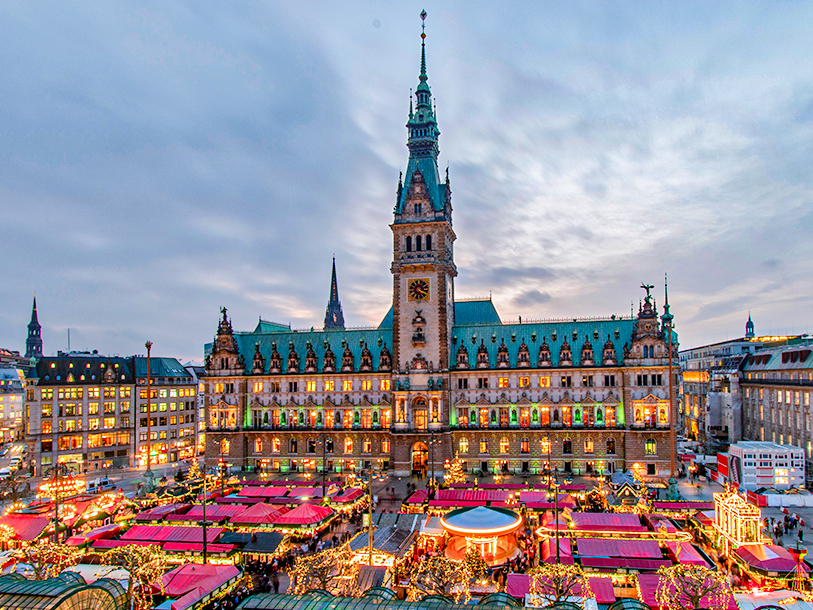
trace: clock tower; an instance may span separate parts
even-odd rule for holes
[[[395,426],[401,429],[441,429],[443,421],[448,421],[448,409],[444,403],[444,396],[448,396],[449,345],[454,318],[454,278],[457,274],[453,253],[453,245],[456,237],[452,227],[451,191],[447,171],[445,181],[441,180],[438,165],[438,129],[433,101],[427,81],[425,47],[425,33],[422,32],[421,65],[418,88],[411,103],[407,125],[409,157],[406,173],[399,180],[392,230],[393,234],[393,341],[394,397],[396,401]]]

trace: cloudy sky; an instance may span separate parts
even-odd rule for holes
[[[237,329],[252,329],[260,317],[301,327],[321,326],[328,296],[331,256],[335,253],[345,317],[349,325],[377,325],[391,303],[391,221],[399,170],[406,166],[405,130],[410,90],[418,84],[420,10],[426,7],[428,80],[437,102],[442,166],[450,165],[456,230],[457,296],[491,295],[503,319],[622,314],[641,298],[640,282],[655,283],[660,306],[664,271],[669,273],[670,297],[683,347],[741,336],[750,309],[759,333],[811,332],[813,197],[813,3],[590,3],[396,2],[39,2],[10,0],[0,4],[0,185],[4,258],[0,316],[0,346],[23,351],[32,293],[36,290],[46,354],[66,347],[69,327],[72,348],[132,355],[150,338],[157,354],[197,359],[215,331],[219,306],[227,306]]]

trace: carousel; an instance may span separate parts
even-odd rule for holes
[[[523,524],[522,517],[508,509],[493,507],[477,506],[454,510],[440,517],[441,528],[451,537],[445,549],[446,556],[454,560],[462,560],[466,554],[472,550],[476,550],[490,566],[500,565],[520,554],[515,533]]]

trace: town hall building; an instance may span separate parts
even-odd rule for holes
[[[419,82],[407,121],[409,158],[405,174],[399,180],[393,221],[392,306],[377,327],[345,329],[334,265],[324,329],[300,331],[261,319],[254,331],[234,331],[225,309],[206,357],[206,455],[208,467],[221,460],[239,468],[281,471],[345,472],[372,469],[402,476],[417,472],[442,474],[444,463],[458,455],[470,472],[538,474],[549,468],[576,474],[612,472],[636,467],[649,476],[669,477],[671,413],[669,398],[668,338],[670,332],[676,374],[677,344],[667,298],[662,316],[658,314],[648,285],[637,315],[503,323],[492,300],[456,298],[452,193],[448,171],[442,177],[438,167],[439,132],[427,77],[424,40],[422,44]]]

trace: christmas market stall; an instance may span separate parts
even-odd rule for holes
[[[376,527],[373,533],[372,556],[372,562],[370,561],[369,532],[360,532],[349,541],[349,549],[353,554],[352,561],[356,563],[385,567],[393,571],[398,563],[403,563],[412,556],[413,548],[419,535],[418,531],[412,531],[394,526]]]
[[[794,580],[800,571],[804,577],[809,574],[809,568],[805,562],[798,562],[790,550],[776,545],[768,544],[745,544],[733,551],[733,558],[743,571],[757,586],[773,589],[785,587],[791,588]]]
[[[588,576],[587,580],[590,587],[590,597],[594,597],[596,604],[601,604],[601,608],[605,608],[616,601],[616,597],[613,586],[613,581],[609,578],[598,576]],[[527,574],[518,574],[512,573],[507,576],[505,589],[508,594],[517,599],[526,606],[531,606],[535,605],[530,598],[531,576]],[[577,587],[574,592],[577,596],[580,592]]]
[[[651,610],[671,610],[675,608],[685,608],[690,607],[688,602],[680,592],[682,590],[681,583],[671,582],[662,574],[652,573],[650,574],[638,574],[637,579],[637,587],[638,599],[649,606]],[[722,575],[713,572],[707,577],[706,584],[711,592],[700,600],[700,608],[713,608],[717,610],[739,610],[737,603]],[[664,603],[665,597],[669,603]]]
[[[156,594],[162,590],[166,599],[155,610],[196,610],[227,594],[241,581],[242,573],[235,565],[216,565],[184,564],[162,575],[162,587],[156,587]]]
[[[523,519],[516,513],[508,509],[493,507],[477,506],[453,510],[440,518],[441,525],[450,537],[445,549],[446,556],[454,560],[461,560],[470,550],[477,550],[489,565],[501,565],[520,554],[515,532],[523,526]]]
[[[243,511],[231,518],[229,522],[230,526],[237,528],[238,531],[255,531],[259,529],[268,529],[272,528],[275,520],[290,511],[289,507],[281,506],[275,506],[262,502],[248,507]]]
[[[665,558],[657,540],[618,540],[612,539],[578,538],[576,542],[577,554],[581,564],[585,571],[607,572],[615,572],[621,570],[632,570],[642,572],[655,571],[660,568],[672,565],[672,560]]]
[[[275,531],[288,534],[293,537],[308,538],[324,530],[338,515],[329,507],[306,504],[302,504],[286,513],[281,515],[275,519],[272,526]]]

